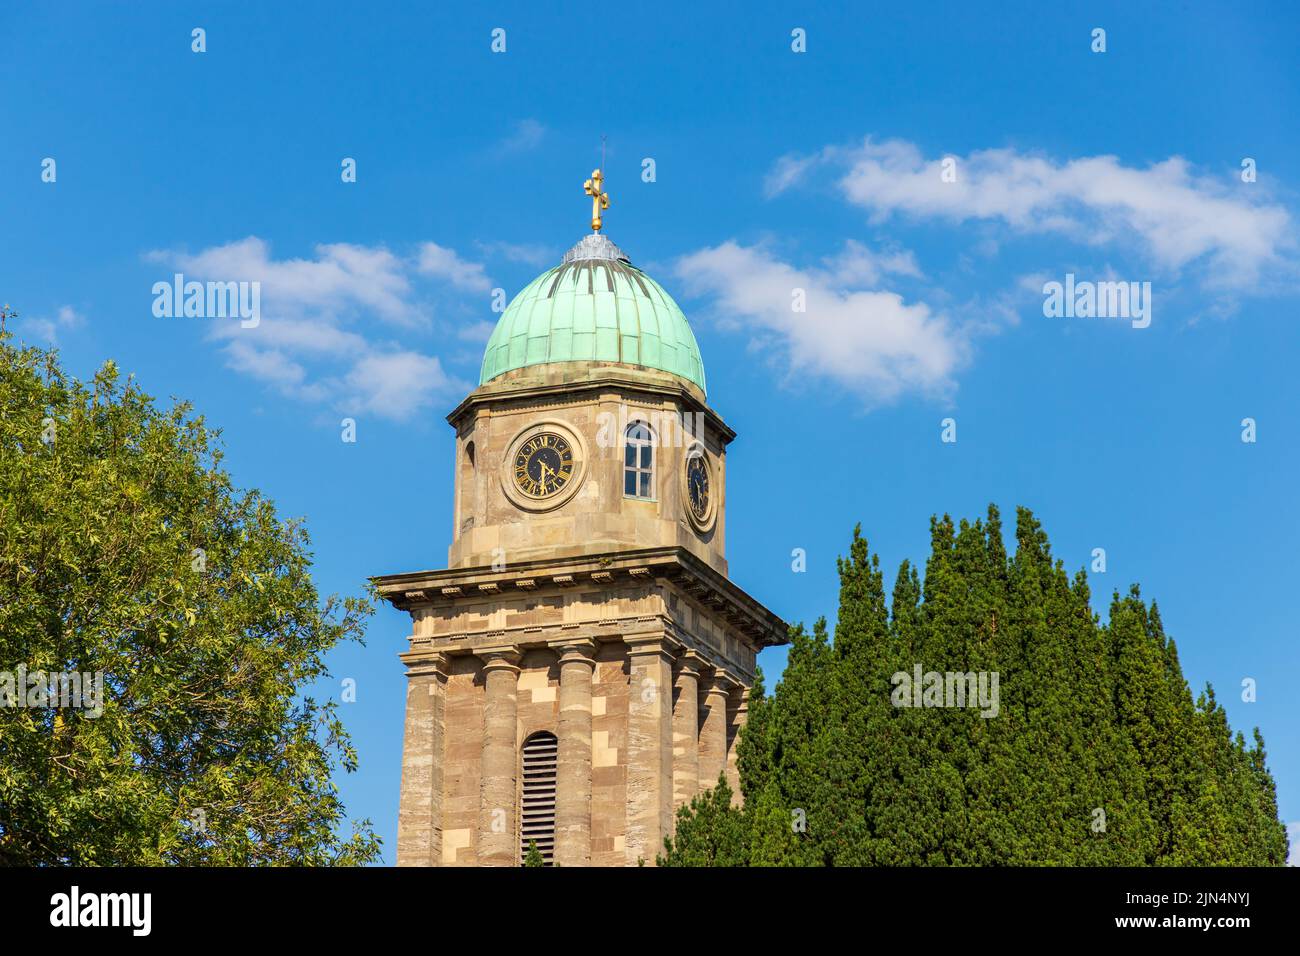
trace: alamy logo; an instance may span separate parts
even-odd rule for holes
[[[891,698],[893,706],[906,708],[979,707],[981,716],[985,718],[997,717],[999,710],[999,672],[922,672],[922,665],[917,663],[912,674],[900,671],[892,675],[891,682],[894,686]]]
[[[175,273],[171,283],[160,281],[153,284],[153,315],[160,318],[183,317],[210,318],[241,318],[241,328],[256,328],[260,322],[260,281],[186,281],[182,273]]]
[[[73,885],[69,893],[56,893],[51,898],[50,924],[55,927],[131,927],[135,936],[148,936],[151,931],[151,893],[81,893],[78,886]]]
[[[1053,281],[1045,283],[1042,290],[1045,297],[1042,313],[1047,317],[1063,317],[1132,318],[1132,328],[1146,328],[1150,325],[1152,316],[1151,282],[1121,281],[1076,281],[1073,273],[1067,273],[1064,283]]]
[[[617,448],[621,446],[629,425],[638,422],[649,425],[650,443],[660,448],[672,448],[692,445],[704,437],[705,431],[705,415],[701,412],[679,412],[675,411],[630,409],[626,404],[620,404],[617,414],[603,410],[597,416],[597,446],[603,448]]]
[[[84,711],[87,717],[98,719],[104,712],[104,672],[46,672],[42,670],[28,671],[25,664],[19,664],[15,671],[0,671],[0,708],[53,709],[73,709]]]

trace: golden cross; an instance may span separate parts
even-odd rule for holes
[[[602,226],[601,211],[609,208],[610,203],[607,192],[602,191],[603,174],[600,169],[596,169],[584,184],[584,192],[592,198],[593,203],[591,224],[593,231],[599,232]]]

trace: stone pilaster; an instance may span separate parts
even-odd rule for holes
[[[592,679],[595,662],[595,642],[584,639],[555,647],[560,656],[560,671],[555,863],[563,867],[589,866],[591,859],[592,727]]]
[[[667,638],[662,634],[626,636],[631,674],[628,698],[627,754],[627,827],[626,850],[628,863],[635,866],[640,859],[653,866],[657,854],[663,851],[663,838],[671,832],[672,816],[672,652]]]
[[[727,752],[725,769],[726,779],[733,792],[732,805],[739,807],[743,804],[738,767],[738,746],[740,732],[747,722],[748,704],[750,691],[748,687],[738,685],[730,696],[730,703],[727,739]]]
[[[480,808],[477,832],[477,862],[483,866],[514,866],[517,862],[517,747],[517,690],[519,654],[517,648],[512,646],[480,650],[475,653],[483,660],[484,685],[483,738],[481,765]]]
[[[702,660],[697,652],[688,650],[680,656],[677,667],[675,701],[673,717],[673,803],[674,809],[690,801],[698,791],[700,774],[699,759],[699,682]]]
[[[699,784],[701,791],[716,787],[719,776],[724,770],[727,753],[727,706],[731,683],[730,679],[721,671],[716,671],[704,681],[703,708],[700,725],[699,748]]]
[[[397,866],[435,866],[440,864],[442,848],[442,826],[445,690],[446,675],[443,654],[413,651],[400,656],[406,664],[408,684],[404,733],[397,845]]]

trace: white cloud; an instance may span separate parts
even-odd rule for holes
[[[501,142],[501,149],[505,152],[518,152],[530,150],[540,145],[546,134],[546,127],[537,120],[529,118],[516,123],[513,132]]]
[[[746,247],[730,241],[697,251],[678,260],[675,269],[688,294],[714,296],[720,313],[740,322],[731,323],[750,332],[758,344],[774,344],[794,373],[810,373],[830,378],[864,396],[870,402],[887,402],[909,391],[940,395],[953,388],[953,373],[965,362],[968,348],[966,332],[922,302],[909,304],[896,292],[871,288],[885,273],[920,274],[910,254],[897,252],[879,255],[851,241],[840,256],[830,259],[823,268],[800,269],[778,260],[763,246]],[[793,310],[795,289],[805,290],[806,312]]]
[[[358,360],[343,380],[346,407],[362,412],[371,412],[399,419],[407,419],[440,395],[465,387],[444,373],[439,358],[406,351],[365,355]]]
[[[487,343],[496,326],[497,322],[484,320],[472,323],[457,330],[457,337],[463,341]]]
[[[1135,244],[1156,266],[1174,273],[1195,268],[1206,287],[1245,289],[1258,282],[1268,269],[1288,262],[1295,245],[1293,223],[1286,208],[1263,199],[1260,185],[1197,175],[1183,158],[1173,157],[1144,168],[1125,166],[1114,156],[1084,157],[1062,162],[1009,149],[989,149],[956,158],[956,182],[942,181],[942,155],[927,159],[913,143],[897,140],[877,142],[869,138],[854,148],[829,147],[810,157],[787,157],[777,162],[767,181],[768,194],[777,194],[805,180],[813,169],[827,165],[845,170],[836,184],[848,200],[868,210],[876,223],[896,214],[958,222],[989,220],[1020,233],[1057,233],[1087,245]]]
[[[252,235],[245,239],[210,248],[193,255],[168,251],[152,251],[145,256],[150,261],[170,264],[187,274],[187,278],[261,282],[263,302],[294,303],[297,307],[334,311],[351,307],[362,308],[384,319],[404,325],[417,324],[420,317],[409,302],[410,282],[404,273],[405,264],[386,248],[358,246],[344,243],[316,245],[316,259],[272,260],[269,243]]]
[[[427,309],[418,296],[413,280],[429,278],[442,288],[481,290],[491,285],[481,264],[462,259],[454,250],[425,242],[412,257],[399,256],[383,247],[341,243],[316,245],[314,258],[275,259],[267,242],[255,236],[191,254],[162,250],[147,253],[145,259],[197,281],[256,281],[261,283],[261,322],[246,329],[238,321],[209,320],[208,339],[218,343],[229,367],[297,400],[327,404],[340,412],[405,420],[435,401],[452,397],[469,386],[446,373],[439,358],[412,348],[409,340],[432,331]],[[374,331],[371,318],[403,330],[400,343]]]
[[[519,244],[500,241],[479,241],[475,243],[487,258],[503,258],[511,262],[518,262],[538,269],[557,264],[561,256],[552,248],[539,244]]]
[[[417,268],[423,274],[440,278],[465,291],[488,292],[492,286],[482,264],[468,261],[461,258],[455,251],[432,242],[426,242],[421,245],[418,253]]]
[[[15,329],[19,336],[38,340],[49,345],[57,345],[60,331],[70,331],[81,327],[85,321],[84,317],[68,304],[58,308],[52,316],[34,316],[30,318],[20,317]]]
[[[803,180],[807,172],[818,164],[827,160],[836,152],[832,147],[819,154],[805,157],[795,156],[784,156],[779,159],[765,180],[765,194],[770,197],[777,195]]]
[[[1286,865],[1300,867],[1300,822],[1293,822],[1286,825],[1289,841],[1289,853]]]
[[[235,339],[228,343],[225,349],[230,367],[288,392],[299,392],[306,387],[307,373],[303,365],[295,361],[280,348],[256,347],[244,340]]]
[[[844,252],[829,260],[830,273],[838,283],[873,286],[879,283],[885,275],[890,274],[921,278],[922,274],[911,250],[895,250],[879,254],[857,240],[846,240]]]

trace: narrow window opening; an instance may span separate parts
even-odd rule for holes
[[[653,462],[654,437],[649,427],[642,423],[632,423],[625,432],[624,496],[646,499],[654,499]]]
[[[531,842],[536,844],[546,866],[552,866],[555,840],[555,809],[557,776],[558,744],[556,736],[548,731],[531,734],[524,742],[522,753],[522,782],[520,828],[520,862],[526,859]]]

